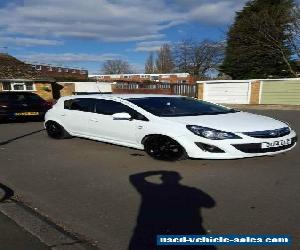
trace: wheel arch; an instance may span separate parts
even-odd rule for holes
[[[146,140],[151,137],[156,136],[163,136],[168,137],[175,141],[186,151],[186,149],[183,145],[178,139],[178,138],[173,137],[172,135],[166,134],[156,133],[158,134],[155,133],[151,134],[145,135],[141,141],[141,144],[144,145],[145,145]]]
[[[154,134],[149,134],[144,136],[141,142],[141,144],[145,146],[145,141],[146,143],[147,139],[155,136],[160,136],[167,137],[173,140],[180,145],[183,150],[184,157],[182,158],[185,159],[189,157],[189,155],[186,148],[181,141],[171,135],[171,136],[168,134],[152,133]]]
[[[68,129],[68,128],[65,127],[62,122],[58,119],[57,119],[50,118],[48,119],[44,122],[44,126],[46,129],[46,124],[49,122],[54,122],[58,124],[62,127],[69,133],[70,133]]]

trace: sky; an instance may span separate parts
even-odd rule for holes
[[[236,11],[242,9],[246,1],[242,0],[0,0],[0,52],[6,52],[24,61],[32,63],[41,63],[83,68],[88,69],[91,74],[100,73],[101,65],[105,60],[116,59],[127,60],[133,67],[136,72],[142,73],[144,69],[144,63],[150,51],[155,51],[164,43],[175,43],[183,39],[193,39],[200,40],[204,39],[219,40],[225,39],[228,28],[232,22]]]

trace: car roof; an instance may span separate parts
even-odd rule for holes
[[[27,94],[36,95],[38,94],[26,91],[2,91],[1,93],[0,91],[0,95],[10,95],[23,94]]]
[[[64,99],[77,98],[91,98],[100,99],[104,98],[119,99],[125,99],[123,100],[135,98],[137,99],[155,97],[182,97],[178,95],[171,95],[153,94],[92,94],[90,95],[76,95],[64,97]]]

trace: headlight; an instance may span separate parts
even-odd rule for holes
[[[213,140],[217,140],[232,139],[240,139],[242,138],[233,133],[221,131],[209,128],[199,126],[195,125],[187,125],[186,128],[195,134],[202,137]]]

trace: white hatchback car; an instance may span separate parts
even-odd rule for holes
[[[179,160],[187,157],[209,159],[232,159],[277,154],[287,151],[295,147],[297,139],[295,131],[290,128],[288,124],[271,118],[227,108],[223,106],[193,99],[188,97],[164,95],[139,95],[133,94],[113,95],[99,95],[72,96],[60,98],[56,104],[45,115],[45,127],[49,136],[53,138],[59,139],[71,136],[76,136],[144,150],[152,157],[163,160]]]

